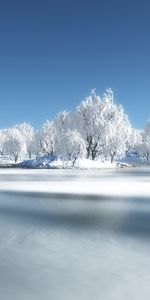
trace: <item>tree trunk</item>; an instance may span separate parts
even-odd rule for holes
[[[31,159],[31,151],[28,152],[29,159]]]
[[[147,151],[146,156],[147,163],[149,160],[149,151]]]
[[[18,155],[19,154],[15,155],[14,160],[15,158],[15,163],[16,163],[18,159]]]
[[[76,156],[72,162],[73,165],[72,165],[74,168],[77,158]]]
[[[92,156],[92,160],[95,160],[96,154],[94,153],[96,152],[92,150],[91,154]]]
[[[89,158],[91,153],[92,141],[92,137],[90,136],[87,137],[87,142],[88,144],[86,148],[87,152],[87,158]]]
[[[87,160],[90,156],[90,146],[89,146],[86,148],[87,152]]]
[[[109,155],[111,155],[111,165],[113,163],[116,152],[112,152],[114,153]]]

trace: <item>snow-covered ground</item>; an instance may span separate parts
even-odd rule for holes
[[[148,299],[150,294],[150,255],[150,168],[138,168],[87,170],[73,170],[33,169],[29,170],[23,169],[0,169],[0,299],[7,300],[50,300],[77,300],[92,299],[96,300],[103,299],[107,300]]]
[[[116,163],[111,164],[110,161],[105,161],[96,160],[98,161],[93,161],[90,159],[78,159],[73,167],[73,161],[66,161],[56,157],[57,156],[50,156],[46,155],[37,159],[28,160],[24,160],[24,161],[19,163],[18,166],[18,167],[27,168],[54,168],[52,169],[58,168],[56,169],[67,168],[86,169],[92,169],[111,168],[116,168]]]
[[[112,163],[108,160],[101,160],[81,159],[77,159],[74,165],[72,161],[66,160],[66,161],[60,158],[61,157],[46,155],[42,156],[36,159],[35,157],[31,159],[26,158],[24,157],[20,157],[17,163],[15,164],[14,160],[11,160],[8,156],[4,156],[0,155],[0,167],[7,166],[15,166],[20,168],[33,169],[51,169],[49,168],[56,169],[64,169],[68,168],[73,169],[111,169],[119,167],[127,167],[145,165],[149,165],[149,163],[135,155],[126,156],[116,160]]]

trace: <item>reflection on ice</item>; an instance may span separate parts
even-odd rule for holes
[[[62,171],[42,170],[22,170],[0,171],[0,244],[0,298],[4,300],[14,299],[19,300],[59,300],[92,299],[96,300],[103,299],[107,300],[148,298],[150,291],[149,283],[150,279],[150,255],[150,209],[149,186],[149,169],[120,170],[100,171],[91,172],[85,171],[80,173],[75,171],[67,170]],[[143,186],[148,190],[147,194],[139,195],[136,190],[132,195],[128,193],[111,197],[111,191],[113,184],[120,190],[130,185],[134,190],[136,186],[142,191]],[[48,186],[47,192],[43,194],[42,187]],[[103,194],[104,189],[107,181],[107,191]],[[40,193],[35,192],[34,187],[39,189]],[[94,193],[94,185],[99,189]],[[67,194],[67,185],[71,192]],[[84,187],[81,194],[81,186]],[[54,187],[53,191],[48,188]],[[86,182],[87,185],[81,184]]]

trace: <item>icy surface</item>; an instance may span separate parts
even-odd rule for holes
[[[57,300],[61,299],[70,300],[92,300],[106,299],[104,300],[148,299],[150,294],[150,196],[150,170],[146,168],[131,168],[129,169],[84,171],[58,170],[0,170],[0,299],[7,300]],[[115,192],[111,197],[111,191]]]

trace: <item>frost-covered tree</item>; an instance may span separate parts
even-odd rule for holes
[[[150,120],[148,120],[143,131],[143,141],[148,143],[149,145],[150,143]]]
[[[141,130],[135,129],[131,127],[130,126],[129,130],[126,143],[126,155],[129,151],[134,150],[135,150],[135,146],[140,143],[142,142],[142,135]]]
[[[135,149],[140,157],[145,158],[148,163],[150,156],[150,120],[148,120],[145,126],[144,130],[140,130],[139,133],[139,138],[136,144],[135,145]]]
[[[13,158],[16,163],[19,157],[19,156],[27,154],[26,153],[26,145],[24,139],[21,134],[17,128],[10,128],[5,131],[5,140],[3,146],[3,150],[5,155],[8,155]]]
[[[33,153],[36,157],[43,154],[52,155],[58,155],[75,163],[78,158],[83,157],[94,160],[104,158],[113,161],[115,157],[123,155],[132,149],[136,149],[142,157],[146,157],[147,161],[149,159],[150,137],[150,121],[148,121],[143,131],[140,131],[132,128],[127,116],[124,112],[123,107],[115,103],[113,93],[111,89],[107,89],[101,99],[97,94],[94,88],[89,97],[86,97],[77,107],[73,113],[64,111],[57,114],[54,120],[45,122],[40,129],[34,131],[32,127],[28,123],[19,124],[10,129],[0,130],[0,152],[14,157],[15,161],[24,153],[28,153],[30,158]]]
[[[67,138],[68,131],[72,129],[72,118],[71,113],[66,111],[61,111],[63,112],[58,113],[54,119],[54,125],[56,129],[56,154],[60,156],[67,156],[66,140]]]
[[[86,146],[84,141],[80,133],[75,130],[71,130],[69,129],[63,136],[63,143],[57,144],[58,148],[57,149],[57,153],[58,153],[66,160],[71,160],[73,165],[74,166],[77,159],[85,157],[86,151]]]
[[[46,123],[44,123],[42,127],[39,131],[38,133],[39,135],[39,139],[40,145],[42,152],[48,155],[53,155],[55,153],[56,135],[56,128],[53,121],[51,121],[47,120]]]
[[[42,152],[40,144],[40,137],[39,130],[35,130],[37,131],[34,131],[34,134],[32,139],[30,143],[30,149],[32,154],[37,158],[42,155]]]
[[[85,142],[86,146],[86,154],[87,158],[92,158],[93,160],[102,154],[103,150],[103,126],[102,105],[100,97],[96,95],[96,94],[95,90],[91,90],[91,95],[81,102],[79,106],[78,106],[76,110],[74,120],[75,118],[75,126],[82,136]]]
[[[106,111],[107,117],[103,119],[105,119],[105,126],[104,141],[105,156],[107,153],[107,157],[111,157],[111,163],[113,163],[114,157],[117,155],[122,155],[125,153],[126,149],[126,144],[131,130],[131,126],[128,119],[127,115],[125,115],[123,108],[120,104],[118,107],[115,103],[114,105],[113,99],[109,99],[107,100]]]
[[[22,138],[23,138],[26,145],[28,156],[29,154],[29,158],[31,158],[32,152],[32,142],[34,134],[34,130],[32,126],[31,125],[24,122],[25,123],[20,124],[15,126],[16,129],[18,129],[22,136]]]
[[[5,132],[6,132],[5,128],[4,130],[0,130],[0,154],[3,155],[4,154],[3,147],[6,136]]]
[[[61,131],[64,131],[69,130],[67,129],[71,127],[71,116],[70,112],[65,111],[61,111],[63,112],[58,113],[55,118],[54,122],[57,129]]]
[[[103,126],[103,130],[104,150],[103,152],[105,157],[110,157],[111,161],[112,164],[113,161],[115,156],[119,155],[119,156],[124,154],[126,150],[126,144],[131,131],[131,126],[127,116],[124,112],[124,108],[120,105],[116,105],[114,101],[113,93],[111,89],[107,89],[104,95],[102,102],[103,110],[102,108]]]
[[[150,153],[150,144],[146,142],[143,142],[139,143],[135,145],[135,149],[138,154],[138,156],[142,158],[142,159],[146,159],[147,163],[149,161]]]
[[[62,134],[64,134],[69,130],[67,129],[72,129],[72,118],[71,113],[66,111],[61,111],[63,112],[58,113],[55,118],[54,121],[54,125],[56,129],[58,138],[62,138],[60,137],[64,135]]]
[[[125,150],[125,143],[127,140],[127,136],[129,132],[130,125],[127,117],[124,113],[122,106],[117,106],[114,102],[113,93],[111,89],[108,89],[104,94],[102,101],[98,95],[97,97],[95,90],[92,90],[91,95],[83,101],[81,103],[77,108],[75,116],[76,116],[76,126],[78,130],[81,134],[86,144],[87,158],[92,158],[92,160],[98,158],[102,155],[105,157],[111,157],[112,163],[116,154],[122,154]]]

